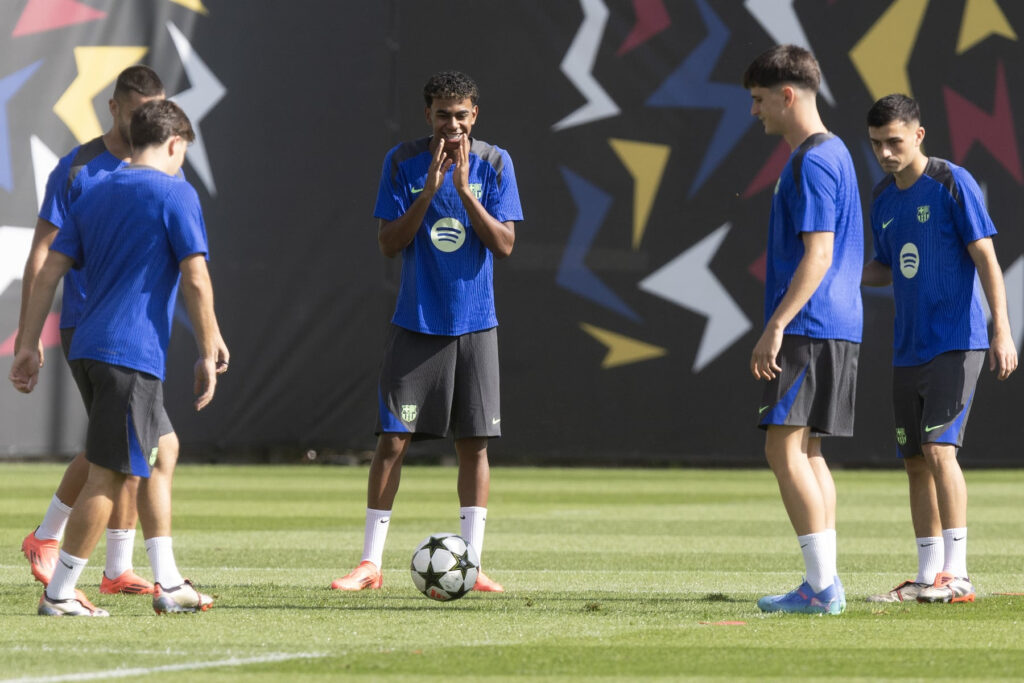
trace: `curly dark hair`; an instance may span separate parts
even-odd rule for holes
[[[821,72],[817,61],[808,50],[794,45],[779,45],[759,55],[748,67],[743,77],[743,87],[748,90],[754,87],[771,88],[784,84],[793,84],[817,93],[820,84]]]
[[[474,106],[478,104],[479,94],[477,84],[466,74],[456,71],[444,71],[435,74],[430,77],[424,87],[423,92],[426,104],[429,108],[435,99],[454,99],[461,100],[470,98]]]
[[[896,121],[905,123],[920,122],[921,116],[919,105],[914,99],[904,94],[897,94],[888,95],[876,101],[867,114],[867,123],[869,127],[880,127]]]

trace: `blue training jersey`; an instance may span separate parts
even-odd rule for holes
[[[61,158],[49,176],[40,210],[39,216],[59,229],[63,227],[65,219],[73,203],[83,194],[114,171],[123,166],[124,162],[106,149],[101,136],[77,147]],[[71,269],[64,279],[60,324],[61,329],[76,327],[85,304],[86,294],[83,272]]]
[[[401,283],[392,322],[400,327],[427,334],[453,336],[495,327],[497,323],[493,291],[493,256],[476,234],[452,180],[453,168],[448,173],[436,193],[412,242],[404,248]],[[374,216],[385,221],[395,220],[404,215],[423,188],[432,157],[428,137],[400,144],[388,152],[384,161]],[[469,182],[478,199],[489,214],[500,222],[523,220],[513,165],[509,155],[500,148],[473,138],[469,155]]]
[[[895,306],[894,366],[920,365],[947,351],[988,349],[987,327],[975,265],[967,249],[968,244],[996,233],[977,183],[966,170],[945,160],[931,157],[920,179],[905,190],[899,190],[891,174],[875,187],[871,216],[876,260],[891,268]]]
[[[786,327],[785,334],[802,335],[819,339],[837,339],[860,343],[862,336],[863,315],[860,286],[864,255],[862,214],[855,170],[848,150],[838,137],[827,133],[811,135],[792,153],[777,183],[771,209],[766,267],[765,323],[769,320],[781,301],[804,254],[802,232],[834,231],[832,264],[812,297]]]
[[[90,290],[71,345],[69,360],[88,358],[145,372],[163,379],[165,375],[166,351],[171,331],[176,292],[180,278],[180,261],[193,254],[208,254],[205,226],[197,193],[187,181],[148,167],[128,166],[113,173],[75,202],[51,248],[70,257],[84,272]]]

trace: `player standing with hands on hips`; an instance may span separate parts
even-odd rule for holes
[[[481,556],[490,480],[487,439],[501,436],[497,337],[493,290],[493,259],[509,256],[515,241],[515,222],[523,219],[512,161],[504,150],[469,136],[478,116],[478,86],[464,73],[450,71],[434,74],[424,86],[425,117],[433,135],[396,146],[385,157],[375,211],[380,249],[390,259],[401,252],[403,261],[400,290],[384,350],[378,390],[377,447],[370,467],[362,561],[352,572],[330,584],[334,590],[378,589],[382,584],[382,555],[404,459],[412,439],[454,437],[458,466],[457,492],[460,503],[460,533]],[[501,592],[503,588],[480,571],[474,590]]]
[[[747,69],[742,82],[753,98],[751,114],[761,119],[766,133],[781,135],[793,151],[774,190],[768,236],[764,330],[753,351],[749,366],[755,378],[767,380],[759,410],[759,426],[766,430],[765,452],[803,553],[806,570],[805,582],[789,593],[763,597],[757,602],[762,611],[840,614],[845,608],[845,594],[836,572],[836,489],[821,450],[822,436],[852,436],[856,379],[863,316],[860,289],[864,253],[862,215],[854,166],[846,146],[824,126],[815,103],[820,80],[819,64],[806,49],[784,44],[761,54]]]
[[[878,100],[868,112],[867,123],[874,154],[887,175],[876,187],[870,216],[876,256],[863,267],[863,284],[870,286],[893,285],[895,312],[893,399],[897,445],[908,476],[911,513],[918,551],[918,575],[886,593],[868,597],[871,602],[974,602],[975,592],[966,568],[967,518],[967,486],[957,458],[978,380],[988,348],[988,366],[1003,381],[1017,368],[1018,359],[1009,324],[1004,282],[991,237],[996,233],[977,182],[966,170],[942,159],[926,156],[920,148],[925,135],[917,102],[904,94],[893,94]],[[993,334],[990,346],[978,287],[979,281],[992,314]]]

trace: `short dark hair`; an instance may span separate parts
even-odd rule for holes
[[[470,98],[474,106],[478,104],[479,94],[477,84],[466,74],[456,71],[445,71],[434,74],[430,77],[424,87],[423,92],[426,105],[431,107],[434,99],[452,99],[461,100]]]
[[[195,133],[187,116],[177,104],[169,100],[150,100],[133,111],[130,128],[131,143],[133,150],[140,150],[152,146],[162,144],[175,135],[179,136],[189,142],[195,140]]]
[[[874,103],[867,113],[867,123],[869,127],[879,127],[887,125],[895,121],[899,121],[905,123],[920,122],[921,118],[919,104],[912,98],[900,92],[883,97]]]
[[[154,70],[144,65],[136,65],[127,68],[120,73],[117,79],[113,95],[116,98],[122,100],[130,96],[133,91],[144,97],[154,97],[164,94],[165,90],[162,82]]]
[[[808,50],[794,45],[778,45],[759,55],[748,67],[743,76],[743,87],[748,90],[754,87],[772,88],[782,84],[793,84],[817,93],[821,79],[821,72],[818,62]]]

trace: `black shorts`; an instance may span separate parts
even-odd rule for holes
[[[60,332],[62,349],[66,360],[67,360],[75,330],[75,328],[61,328]],[[172,433],[174,429],[161,400],[159,420],[160,418],[159,431],[160,435]],[[88,405],[86,407],[88,412]]]
[[[501,435],[497,333],[496,328],[454,336],[444,336],[423,334],[392,325],[386,342],[378,389],[378,414],[376,433],[411,433],[414,439],[446,437],[451,432],[456,439],[472,437],[497,437]]]
[[[86,458],[90,463],[126,474],[148,477],[157,458],[159,438],[173,430],[164,430],[161,418],[167,419],[163,409],[163,385],[159,378],[136,370],[89,359],[76,359],[68,362],[86,407],[89,419],[86,440]]]
[[[843,340],[818,339],[800,335],[784,335],[778,361],[782,371],[766,384],[759,409],[758,426],[766,430],[769,425],[804,426],[811,428],[811,437],[853,436],[855,393],[860,344]]]
[[[913,457],[923,454],[922,443],[943,443],[961,447],[978,379],[987,353],[982,350],[946,352],[921,365],[893,368],[893,402],[898,450],[901,457]]]

